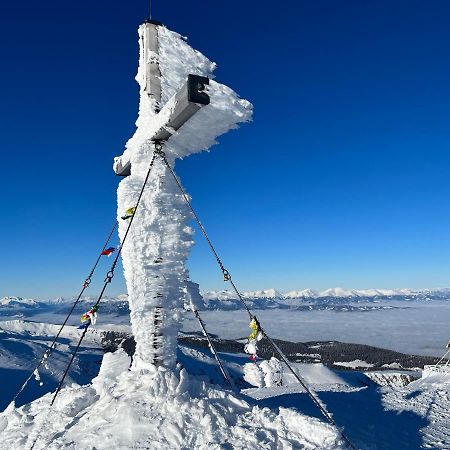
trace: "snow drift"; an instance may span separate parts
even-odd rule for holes
[[[130,359],[122,349],[104,356],[100,372],[90,385],[84,386],[73,385],[62,390],[53,408],[49,408],[51,393],[19,409],[10,406],[0,417],[1,449],[28,449],[34,444],[34,449],[95,449],[99,450],[126,449],[221,449],[225,448],[242,449],[345,449],[335,429],[317,419],[307,417],[291,409],[281,407],[278,414],[267,408],[253,406],[229,392],[217,389],[189,376],[179,367],[173,371],[161,367],[143,371],[135,370],[129,372]]]

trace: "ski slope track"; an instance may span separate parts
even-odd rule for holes
[[[427,374],[423,378],[412,383],[402,389],[387,389],[384,391],[383,400],[385,407],[389,410],[411,411],[427,421],[427,425],[419,431],[423,441],[422,448],[429,449],[450,449],[450,371],[446,374],[439,373],[435,374]]]

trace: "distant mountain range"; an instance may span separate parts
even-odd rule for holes
[[[245,298],[254,299],[260,298],[269,299],[312,299],[335,298],[353,298],[396,297],[428,297],[450,298],[450,288],[443,288],[415,290],[406,288],[400,289],[370,289],[360,290],[337,287],[319,291],[308,289],[293,291],[283,293],[272,288],[270,289],[241,293]],[[204,298],[208,300],[220,299],[218,300],[234,299],[238,296],[232,291],[225,290],[221,291],[211,291],[203,293]]]
[[[281,308],[304,309],[319,309],[350,310],[349,304],[360,303],[376,303],[382,300],[412,301],[417,300],[450,300],[450,288],[428,289],[417,290],[409,289],[372,289],[364,290],[346,289],[338,287],[319,291],[308,289],[283,293],[274,289],[270,289],[250,292],[243,292],[242,295],[245,299],[248,306],[253,309],[272,309]],[[235,292],[227,290],[203,292],[206,309],[220,310],[239,309],[243,307]],[[354,309],[360,310],[362,305]],[[374,309],[374,307],[367,308]]]
[[[18,297],[8,297],[10,296],[0,299],[0,308],[18,308],[16,307],[24,308],[28,308],[36,306],[39,303],[33,299],[30,299]]]
[[[253,309],[275,309],[279,308],[306,309],[342,309],[349,310],[349,304],[360,303],[376,303],[382,300],[413,301],[450,300],[450,288],[423,289],[419,290],[407,289],[374,289],[358,290],[337,287],[320,291],[307,289],[282,293],[274,288],[241,293],[248,306]],[[49,311],[64,314],[67,310],[67,305],[74,302],[74,298],[59,298],[43,301],[18,297],[5,297],[0,300],[0,313],[8,316]],[[204,309],[215,310],[231,310],[244,308],[234,291],[222,290],[220,291],[210,291],[202,293],[204,300]],[[102,303],[102,312],[120,315],[129,314],[127,298],[126,293],[113,297],[105,297]],[[97,296],[86,296],[81,299],[75,313],[82,313],[96,302]]]

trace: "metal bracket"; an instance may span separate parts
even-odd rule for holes
[[[175,106],[169,120],[165,126],[160,128],[152,139],[155,140],[168,140],[173,134],[172,130],[176,131],[194,115],[198,111],[204,106],[210,103],[209,95],[204,92],[206,86],[209,85],[209,79],[205,77],[189,74],[187,81],[176,95],[175,102]]]
[[[175,96],[174,104],[172,101],[169,106],[166,104],[161,111],[163,115],[166,109],[171,108],[170,117],[166,124],[159,129],[150,139],[154,141],[166,141],[190,119],[194,115],[204,106],[210,104],[210,96],[205,92],[206,88],[209,84],[209,78],[200,76],[189,74],[186,82]],[[118,176],[129,176],[131,173],[131,165],[130,161],[123,161],[120,157],[116,162],[114,170]]]
[[[163,26],[163,23],[159,21],[152,19],[147,19],[143,22],[145,23],[152,24],[158,26]]]

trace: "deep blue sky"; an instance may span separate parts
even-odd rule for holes
[[[238,285],[244,290],[273,287],[283,290],[311,287],[319,289],[339,285],[356,288],[377,287],[426,287],[450,285],[450,128],[450,3],[446,1],[288,1],[279,2],[234,0],[204,3],[154,0],[154,17],[189,38],[190,43],[218,63],[217,77],[255,105],[254,121],[224,136],[211,152],[193,156],[177,165],[177,170],[199,213]],[[74,2],[24,0],[3,4],[0,15],[1,71],[0,133],[2,146],[0,295],[17,295],[41,298],[75,295],[115,217],[117,179],[110,164],[133,132],[139,96],[135,77],[138,53],[136,29],[148,13],[147,1],[81,0]],[[197,244],[190,261],[192,276],[205,289],[225,287],[198,232]],[[121,269],[109,293],[125,292]],[[101,281],[111,261],[105,258],[97,277]],[[97,294],[98,282],[89,292]]]

